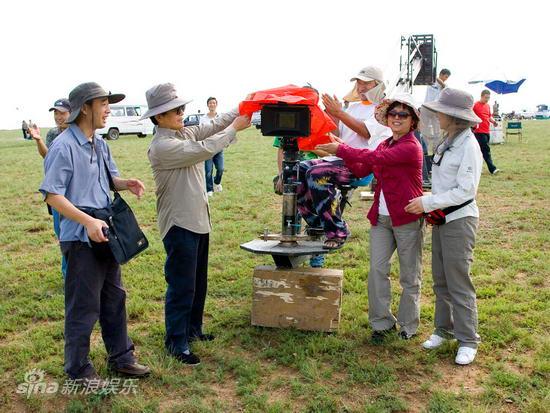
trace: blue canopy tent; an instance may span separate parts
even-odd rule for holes
[[[505,80],[496,80],[495,78],[487,77],[481,77],[481,79],[492,79],[490,80],[473,80],[468,82],[469,84],[476,85],[483,84],[488,89],[500,95],[515,93],[517,93],[519,89],[526,79],[524,78],[517,81]],[[491,133],[490,143],[503,143],[504,141],[500,125],[497,129],[496,126]],[[508,128],[508,123],[506,121],[502,126],[507,130]],[[500,78],[507,79],[506,75]]]

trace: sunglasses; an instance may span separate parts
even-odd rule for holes
[[[178,115],[183,115],[185,110],[185,106],[187,105],[183,105],[179,107],[172,110]]]
[[[405,119],[412,116],[409,112],[403,111],[396,111],[392,110],[387,113],[387,115],[396,118],[400,118]]]

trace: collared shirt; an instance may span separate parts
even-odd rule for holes
[[[148,157],[151,164],[156,185],[157,206],[158,222],[161,238],[165,237],[170,228],[175,225],[193,232],[202,234],[210,232],[211,228],[210,215],[205,185],[204,162],[236,140],[236,131],[230,124],[238,115],[238,111],[234,111],[221,115],[210,122],[177,130],[158,128],[149,148]]]
[[[480,179],[482,167],[482,155],[479,145],[469,127],[461,133],[450,142],[449,149],[445,151],[441,158],[441,162],[439,166],[434,163],[432,167],[432,195],[422,196],[423,208],[427,212],[461,204],[471,199],[475,201],[446,216],[447,223],[466,216],[479,217],[479,211],[475,199]],[[434,157],[436,163],[441,150],[439,147]]]
[[[438,139],[441,133],[440,129],[439,120],[437,116],[437,113],[421,107],[420,112],[420,130],[423,136],[429,139]],[[426,103],[436,101],[444,87],[440,83],[436,81],[435,83],[427,87],[426,94],[424,102]]]
[[[440,94],[443,89],[443,86],[437,81],[431,85],[427,87],[426,94],[424,102],[425,103],[436,101],[439,97]]]
[[[215,118],[211,118],[207,112],[204,116],[200,116],[199,121],[200,124],[207,123],[211,123],[212,121],[220,116],[217,112],[214,117]]]
[[[340,144],[336,154],[343,159],[347,167],[357,176],[365,176],[373,172],[377,180],[373,204],[368,214],[368,218],[373,226],[377,225],[380,202],[380,195],[383,190],[387,210],[394,227],[410,223],[419,219],[421,215],[407,213],[404,209],[411,199],[422,196],[422,169],[423,155],[421,146],[412,131],[395,141],[391,138],[386,139],[375,150],[351,148],[345,144]]]
[[[95,135],[93,145],[77,125],[72,124],[57,137],[49,149],[44,161],[45,177],[39,189],[45,198],[48,193],[62,195],[77,207],[104,208],[110,204],[111,200],[108,177],[106,173],[104,158],[107,163],[112,177],[120,176],[118,170],[105,141],[99,135]],[[76,241],[89,242],[85,227],[76,222],[61,216],[60,227],[60,241]]]
[[[356,148],[362,148],[374,150],[382,141],[392,136],[392,132],[390,128],[379,123],[375,118],[375,109],[376,105],[370,102],[358,102],[352,104],[347,108],[346,113],[358,120],[364,123],[370,135],[369,139],[364,138],[348,127],[341,121],[339,123],[339,137],[349,146]]]
[[[46,137],[46,141],[45,143],[47,148],[51,148],[50,147],[55,139],[56,137],[60,135],[62,131],[59,127],[56,127],[49,130]]]

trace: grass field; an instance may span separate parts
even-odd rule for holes
[[[475,363],[468,367],[455,367],[453,344],[433,352],[422,351],[420,344],[432,331],[434,298],[431,288],[430,229],[427,233],[424,259],[420,335],[408,342],[393,339],[381,346],[370,345],[367,315],[368,223],[365,216],[371,204],[355,198],[346,215],[354,236],[343,249],[327,257],[328,267],[345,269],[342,321],[339,332],[333,335],[251,327],[250,322],[252,271],[257,264],[270,263],[270,257],[253,255],[239,249],[239,244],[252,239],[266,227],[276,231],[279,227],[280,198],[271,193],[276,154],[269,138],[261,137],[254,128],[240,134],[239,143],[226,151],[226,171],[223,182],[224,192],[213,197],[211,205],[214,230],[211,234],[209,288],[206,311],[206,330],[218,336],[214,342],[194,345],[203,362],[196,368],[185,367],[165,356],[163,349],[164,252],[156,224],[154,187],[146,153],[151,138],[124,137],[109,143],[123,176],[143,179],[148,190],[141,202],[127,196],[152,245],[144,254],[122,268],[128,295],[129,330],[141,361],[152,367],[153,375],[139,382],[135,395],[32,395],[29,399],[15,391],[30,369],[44,369],[45,381],[63,383],[63,291],[60,270],[60,254],[52,228],[52,223],[38,190],[42,176],[42,161],[33,142],[22,140],[20,131],[0,131],[0,306],[0,412],[32,411],[199,412],[391,412],[408,411],[441,412],[550,412],[550,291],[549,287],[550,259],[550,121],[525,122],[525,143],[512,142],[491,148],[502,174],[490,177],[485,166],[478,195],[481,216],[472,274],[478,295],[481,346]],[[91,358],[102,377],[110,377],[98,328],[94,332]],[[395,262],[392,268],[394,305],[399,293],[397,279],[398,267]]]

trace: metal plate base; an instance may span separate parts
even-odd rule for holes
[[[265,241],[257,239],[240,245],[241,248],[247,251],[259,254],[268,254],[272,256],[277,267],[282,268],[295,268],[307,259],[312,255],[326,254],[330,251],[323,248],[323,241],[300,241],[292,243],[283,243],[279,241]]]

